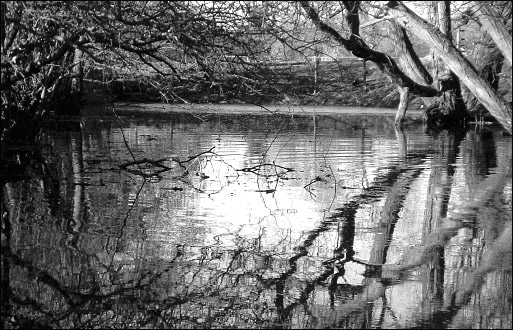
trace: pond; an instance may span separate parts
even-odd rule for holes
[[[2,320],[5,326],[29,328],[51,327],[56,328],[512,328],[512,138],[494,126],[477,126],[461,132],[427,132],[420,120],[410,120],[403,129],[396,129],[392,115],[321,114],[317,115],[196,113],[139,114],[122,110],[117,114],[92,114],[68,118],[46,125],[37,146],[17,146],[5,151],[9,173],[2,176]]]

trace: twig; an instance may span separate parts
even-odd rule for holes
[[[327,183],[327,180],[319,176],[316,176],[316,177],[309,182],[309,183],[304,186],[304,189],[306,189],[310,191],[310,186],[316,182],[322,182]]]
[[[177,161],[178,165],[187,170],[187,168],[183,165],[181,165],[195,159],[204,154],[211,153],[212,153],[212,151],[215,147],[213,146],[208,150],[200,153],[196,155],[192,156],[185,160],[181,161]]]
[[[272,166],[276,168],[278,167],[279,168],[283,169],[287,172],[291,172],[295,171],[295,170],[291,168],[285,167],[279,165],[268,163],[264,163],[262,164],[256,165],[252,167],[249,167],[241,169],[236,169],[236,171],[247,172],[251,172],[258,175],[261,175],[266,176],[255,171],[260,169],[261,167],[266,166]],[[275,174],[278,176],[284,174],[282,173],[280,174]]]
[[[134,161],[136,162],[136,159],[132,151],[129,146],[125,136],[124,132],[122,128],[122,122],[115,110],[115,105],[113,104],[111,108],[112,111],[117,119],[119,123],[119,127],[125,144]]]
[[[159,160],[153,160],[145,158],[138,160],[137,161],[133,155],[134,160],[120,165],[119,166],[121,169],[131,173],[137,175],[141,176],[145,178],[154,177],[159,177],[159,174],[168,171],[172,169],[172,167],[169,167],[161,163],[168,160],[167,158],[157,159]],[[208,153],[212,153],[213,148],[190,157],[188,159],[181,161],[177,158],[173,158],[170,160],[174,161],[185,170],[184,174],[178,177],[179,178],[184,176],[188,172],[188,167],[184,166],[183,164],[191,161],[196,159],[200,156]],[[149,164],[161,169],[156,170],[149,174],[144,172],[139,165],[143,164]],[[135,165],[139,168],[136,170],[130,169],[129,167]]]
[[[331,202],[328,210],[330,210],[332,207],[337,195],[337,180],[333,171],[332,167],[329,164],[328,166],[332,174],[332,178],[334,179],[334,195]]]

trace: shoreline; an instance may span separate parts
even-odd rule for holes
[[[351,115],[362,115],[395,116],[398,110],[393,108],[358,107],[354,106],[335,106],[331,105],[327,106],[319,105],[263,105],[241,104],[186,104],[144,103],[120,102],[114,104],[116,112],[120,114],[134,112],[162,114],[171,113],[184,113],[201,114],[208,113],[231,114],[276,114],[305,115],[309,116],[316,115],[340,114]],[[423,111],[418,109],[407,110],[406,117],[417,118],[421,118]]]

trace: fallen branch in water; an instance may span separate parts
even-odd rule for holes
[[[253,173],[260,176],[268,177],[275,176],[279,177],[286,173],[295,171],[294,170],[294,169],[274,164],[268,163],[265,163],[257,165],[254,166],[241,169],[236,169],[236,171]],[[259,172],[262,168],[266,168],[267,167],[272,167],[275,171],[275,174],[264,174]],[[285,171],[278,173],[276,170],[278,168],[282,169]]]
[[[313,179],[307,184],[302,188],[309,190],[310,190],[310,186],[316,182],[321,182],[325,183],[329,182],[325,179],[319,176],[317,176]]]
[[[183,174],[180,177],[188,174],[188,168],[184,164],[196,159],[200,156],[205,154],[212,153],[213,147],[208,150],[192,156],[185,160],[181,160],[175,157],[170,159],[166,158],[155,160],[145,158],[124,163],[119,165],[120,169],[145,178],[156,177],[160,177],[159,174],[173,169],[173,167],[166,166],[161,162],[168,161],[174,161],[181,167],[185,170]],[[140,165],[144,165],[144,164],[148,165],[152,167],[152,169],[147,167],[148,173],[144,172]],[[138,169],[133,169],[129,167],[136,165]]]
[[[121,169],[131,173],[137,175],[147,178],[148,177],[158,176],[159,174],[172,169],[172,168],[160,163],[168,159],[150,160],[152,159],[142,158],[144,159],[131,161],[120,165],[119,166]],[[159,169],[150,173],[145,173],[139,166],[143,164],[149,164]],[[133,169],[129,168],[129,166],[137,165],[139,169]]]
[[[192,156],[187,159],[183,161],[178,160],[177,158],[173,158],[172,160],[176,161],[179,165],[180,166],[186,170],[188,169],[183,165],[183,164],[195,159],[202,155],[209,153],[212,153],[212,150],[216,147],[211,147],[209,150],[202,152],[196,155]]]
[[[312,199],[312,196],[317,197],[311,190],[311,185],[317,182],[321,182],[325,183],[329,182],[327,180],[319,176],[316,176],[315,178],[311,180],[308,184],[306,184],[303,188],[308,191]]]

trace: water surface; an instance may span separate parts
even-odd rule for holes
[[[7,152],[13,164],[23,164],[23,170],[5,178],[2,189],[3,227],[2,247],[3,315],[10,315],[7,324],[64,328],[126,327],[131,328],[435,328],[512,328],[512,139],[493,127],[473,127],[464,133],[426,132],[420,122],[410,122],[403,130],[395,129],[393,116],[341,114],[306,116],[275,114],[192,114],[186,113],[134,116],[124,111],[118,119],[115,115],[73,117],[47,125],[38,147],[20,147]]]

